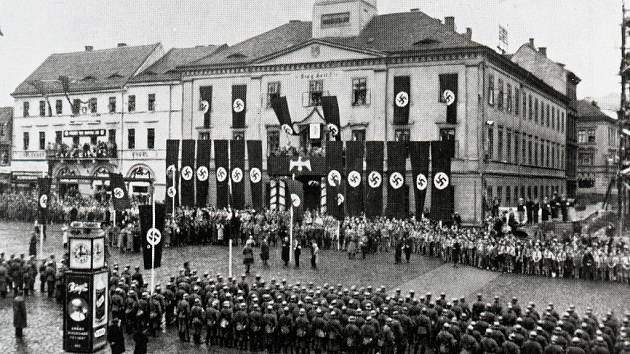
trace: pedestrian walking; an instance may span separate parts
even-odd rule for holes
[[[299,240],[295,240],[294,255],[295,267],[298,268],[299,268],[300,264],[301,246],[299,242]]]
[[[31,234],[31,236],[29,244],[29,256],[36,256],[37,254],[38,233],[34,230]]]
[[[284,266],[287,267],[289,262],[290,250],[290,246],[288,237],[284,237],[282,242],[282,246],[281,257],[284,263]]]
[[[269,253],[269,245],[267,237],[264,237],[262,241],[260,251],[260,256],[264,267],[268,267]]]
[[[107,334],[107,339],[110,344],[110,349],[111,347],[112,354],[120,354],[125,352],[125,345],[123,331],[121,327],[121,323],[120,319],[115,315],[108,327]]]
[[[250,242],[246,242],[246,243],[243,249],[243,262],[246,268],[245,274],[249,275],[251,266],[253,264],[254,260],[252,245]]]
[[[316,242],[313,242],[311,248],[311,266],[313,269],[317,269],[317,260],[319,252],[319,248]]]
[[[23,328],[27,327],[27,315],[24,298],[21,291],[17,291],[13,301],[13,324],[15,328],[15,334],[16,338],[23,338]]]

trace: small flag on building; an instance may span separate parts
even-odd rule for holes
[[[115,210],[125,210],[131,207],[128,192],[124,183],[124,180],[121,174],[113,173],[109,173],[110,184],[110,188],[112,193],[112,197],[113,205]]]

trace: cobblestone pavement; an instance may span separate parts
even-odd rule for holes
[[[613,308],[616,313],[622,313],[630,302],[630,293],[628,285],[555,279],[506,274],[491,273],[467,267],[453,269],[452,265],[444,264],[437,259],[412,255],[411,264],[393,265],[393,253],[370,255],[365,259],[348,260],[344,252],[324,251],[320,254],[320,268],[315,271],[310,268],[308,251],[303,253],[301,269],[285,268],[280,263],[280,248],[272,248],[269,268],[262,268],[256,251],[257,259],[251,274],[260,273],[267,281],[273,277],[279,280],[285,278],[291,283],[296,281],[335,284],[362,285],[371,284],[375,286],[400,287],[405,292],[413,288],[419,295],[431,290],[435,295],[445,289],[448,296],[465,295],[472,301],[478,291],[488,297],[498,295],[506,299],[515,295],[524,302],[533,300],[540,307],[552,301],[560,308],[573,302],[580,311],[591,304],[599,314]],[[28,324],[23,341],[16,341],[12,324],[12,308],[10,299],[0,299],[0,353],[62,353],[62,320],[60,307],[55,302],[36,292],[35,296],[27,297]],[[213,275],[218,272],[227,275],[227,247],[200,246],[165,249],[162,261],[163,267],[156,271],[156,281],[165,282],[171,275],[175,275],[185,260],[191,261],[191,265],[201,273],[208,272]],[[149,353],[190,353],[202,351],[216,353],[232,353],[222,348],[208,348],[178,341],[173,327],[156,339],[150,338]],[[27,253],[29,224],[0,224],[0,250],[8,254]],[[63,254],[59,227],[52,227],[44,246],[44,255],[54,253],[58,258]],[[141,254],[121,254],[114,249],[111,262],[121,265],[141,265],[142,259]],[[244,269],[239,247],[234,247],[234,275],[240,275]],[[127,352],[133,352],[133,341],[128,337],[126,341]],[[143,271],[145,281],[150,281],[150,271]],[[451,293],[457,289],[458,293]]]

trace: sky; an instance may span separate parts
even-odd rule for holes
[[[165,48],[213,44],[234,44],[294,19],[310,21],[314,0],[0,0],[0,29],[5,36],[0,36],[0,106],[12,105],[11,92],[51,54],[84,50],[84,45],[91,45],[98,49],[113,47],[119,42],[135,45],[161,42]],[[498,25],[507,26],[509,34],[509,52],[513,52],[530,38],[535,38],[535,45],[547,47],[549,58],[565,64],[583,80],[578,88],[578,97],[599,97],[619,92],[619,79],[617,72],[619,67],[620,49],[621,0],[379,0],[378,5],[379,14],[402,12],[417,8],[433,17],[442,19],[446,16],[455,16],[457,32],[465,32],[467,26],[473,29],[473,40],[494,48],[498,45]]]

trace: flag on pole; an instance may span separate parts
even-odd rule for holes
[[[39,177],[38,180],[39,191],[38,204],[38,223],[41,225],[45,225],[47,221],[49,200],[50,198],[50,194],[51,178],[47,177]]]
[[[112,194],[113,205],[115,210],[125,210],[131,207],[128,192],[124,183],[124,180],[121,174],[115,173],[109,173],[110,187]]]
[[[303,203],[304,199],[303,190],[303,183],[297,180],[288,179],[286,182],[286,187],[287,191],[290,196],[288,207],[293,208],[295,221],[301,221],[303,216]]]
[[[165,205],[157,202],[155,206],[155,220],[153,214],[153,205],[139,205],[139,212],[143,257],[144,269],[152,269],[152,264],[158,269],[161,265],[162,251],[162,234],[164,229]],[[155,249],[154,255],[156,257],[152,263],[152,252],[154,247]],[[155,221],[155,226],[153,226],[154,219]]]

